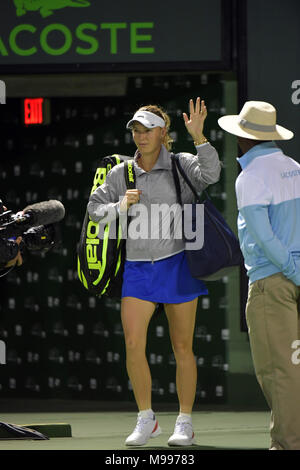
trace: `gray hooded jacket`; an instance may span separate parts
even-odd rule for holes
[[[139,156],[137,151],[134,157],[134,168],[136,176],[136,188],[142,190],[139,203],[132,205],[128,211],[128,215],[132,217],[128,229],[128,235],[126,243],[126,259],[132,261],[156,261],[171,256],[184,250],[185,244],[182,234],[182,210],[177,201],[176,189],[172,170],[171,155],[163,144],[159,156],[151,171],[144,171],[137,163]],[[102,225],[108,222],[115,222],[119,216],[124,223],[128,216],[119,212],[120,204],[127,190],[124,175],[124,162],[110,169],[104,183],[91,194],[88,205],[88,211],[91,218],[94,222],[98,222]],[[217,152],[211,144],[207,143],[196,147],[197,155],[186,153],[179,153],[180,163],[193,185],[199,193],[209,185],[217,182],[220,176],[221,166]],[[181,189],[182,204],[188,204],[194,202],[194,195],[179,173]]]

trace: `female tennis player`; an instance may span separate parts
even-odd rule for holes
[[[170,118],[162,108],[156,105],[147,105],[137,110],[126,126],[131,132],[137,149],[134,158],[134,168],[136,176],[136,189],[126,190],[124,174],[124,164],[116,165],[108,174],[106,180],[90,197],[88,211],[93,221],[105,223],[127,213],[131,216],[126,243],[126,259],[123,280],[121,310],[121,315],[125,338],[127,371],[133,390],[138,409],[137,425],[125,442],[127,446],[138,446],[146,444],[149,439],[160,435],[161,429],[152,408],[151,395],[152,381],[146,354],[146,346],[148,325],[158,303],[163,304],[168,321],[170,337],[176,362],[176,381],[179,409],[174,431],[168,441],[169,446],[185,446],[194,444],[194,435],[191,416],[196,392],[197,372],[193,349],[193,339],[198,297],[208,293],[205,284],[191,276],[185,256],[182,234],[181,208],[178,204],[171,163]],[[195,102],[191,99],[189,103],[189,115],[183,112],[183,119],[187,130],[193,139],[197,154],[179,153],[180,162],[188,177],[199,192],[219,180],[221,167],[217,152],[204,136],[203,129],[207,113],[205,102],[198,97]],[[193,203],[194,199],[193,193],[179,174],[183,204]]]

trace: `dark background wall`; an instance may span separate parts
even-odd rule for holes
[[[187,109],[189,99],[199,92],[206,96],[209,114],[206,124],[206,133],[213,145],[223,154],[223,133],[219,133],[216,123],[225,102],[225,93],[221,74],[202,74],[192,75],[133,76],[126,81],[122,96],[74,97],[51,97],[51,123],[47,125],[27,127],[22,124],[21,99],[8,98],[5,117],[2,121],[3,138],[0,144],[2,159],[0,163],[1,194],[6,205],[15,212],[31,203],[51,199],[62,200],[67,214],[61,224],[62,244],[42,258],[30,255],[23,266],[0,279],[1,300],[0,305],[0,337],[7,345],[6,358],[8,363],[2,366],[0,377],[0,397],[9,397],[111,400],[132,400],[132,392],[126,372],[124,340],[120,318],[120,299],[106,298],[99,299],[88,293],[78,281],[76,251],[82,224],[98,161],[103,157],[115,153],[134,155],[135,149],[131,135],[124,125],[143,102],[158,102],[169,112],[172,122],[173,151],[194,151],[193,141],[187,135],[181,113]],[[199,370],[199,380],[197,390],[197,404],[226,403],[227,348],[226,309],[226,281],[210,282],[209,294],[199,300],[194,350]],[[149,341],[147,352],[153,375],[153,400],[176,404],[175,363],[169,339],[167,320],[160,305],[152,319],[148,334]],[[223,179],[213,187],[211,195],[219,210],[223,212],[226,204],[223,196],[226,192]]]
[[[247,44],[247,99],[259,100],[271,102],[278,110],[278,123],[291,130],[295,133],[295,137],[290,141],[281,144],[282,148],[291,156],[300,162],[300,2],[296,0],[283,1],[279,0],[252,0],[247,2],[247,18],[246,22],[247,32],[246,38]]]

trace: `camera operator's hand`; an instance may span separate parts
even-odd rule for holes
[[[22,256],[19,250],[17,256],[8,262],[5,266],[6,267],[10,267],[15,265],[20,266],[22,265],[23,261]],[[19,246],[22,240],[22,237],[19,236],[16,240],[16,242]]]

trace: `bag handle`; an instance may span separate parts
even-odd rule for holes
[[[173,172],[176,188],[179,200],[182,206],[182,204],[181,193],[179,180],[177,171],[177,167],[181,175],[193,193],[196,199],[196,202],[200,202],[201,198],[201,193],[198,193],[183,169],[179,159],[179,155],[171,153],[171,157],[172,161]],[[204,189],[202,193],[204,193],[207,199],[211,199],[210,198],[206,190]],[[179,189],[180,193],[178,193]]]

